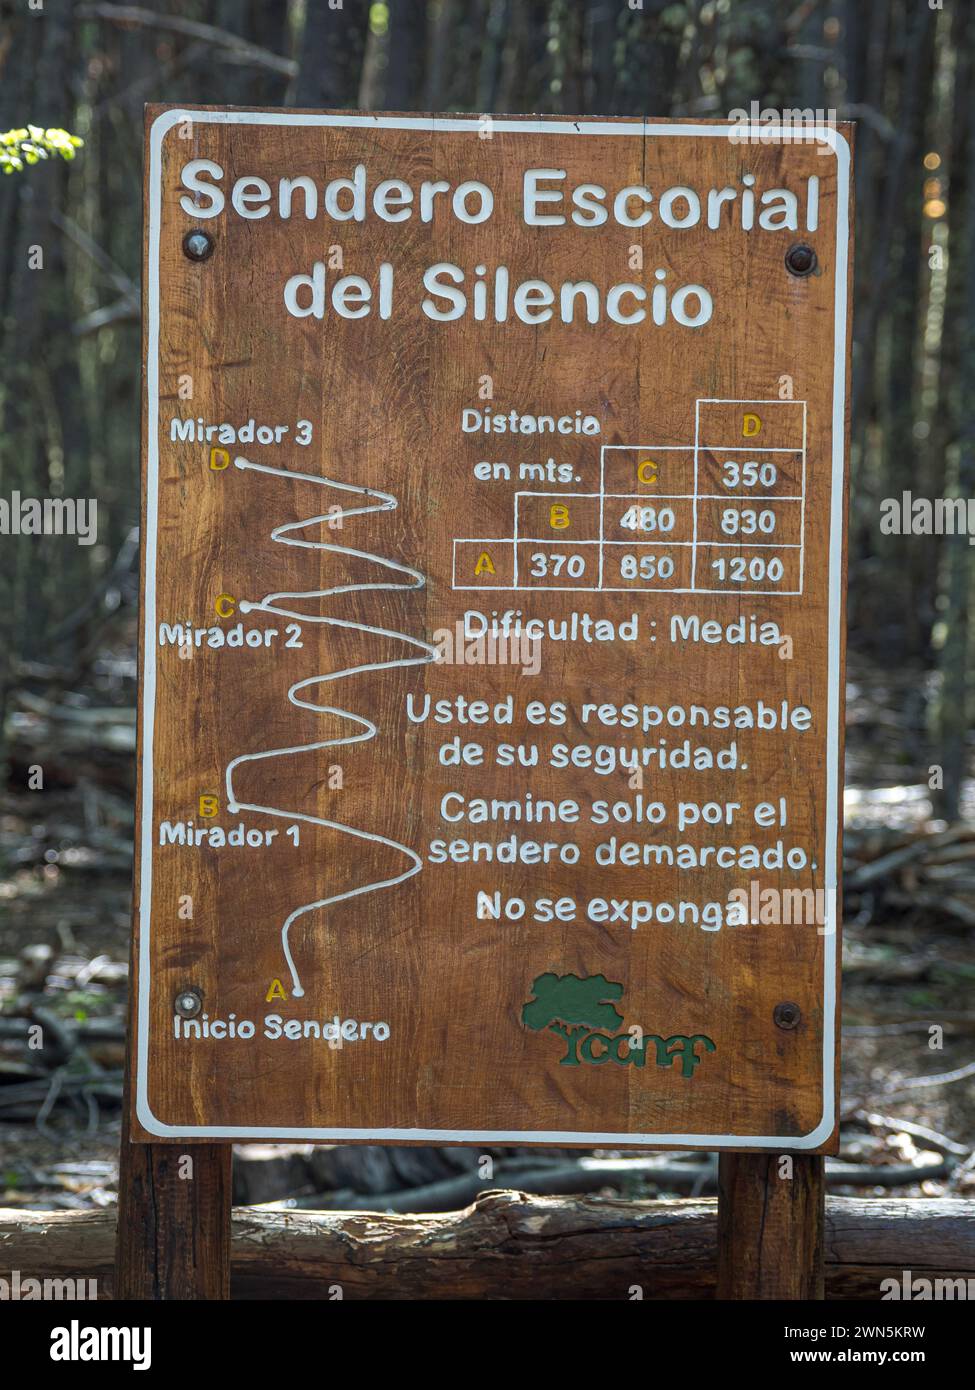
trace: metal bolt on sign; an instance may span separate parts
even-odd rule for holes
[[[776,1005],[773,1011],[773,1020],[776,1026],[784,1030],[791,1030],[797,1027],[801,1019],[801,1011],[795,1003],[786,1001]]]
[[[806,277],[814,273],[818,267],[818,258],[814,248],[803,242],[790,247],[785,256],[785,265],[790,274],[799,278]]]
[[[194,989],[188,989],[180,992],[176,995],[174,1002],[174,1010],[180,1017],[187,1018],[195,1017],[202,1010],[202,998],[199,992]]]
[[[215,245],[213,238],[206,232],[195,228],[185,235],[182,242],[183,253],[187,258],[199,262],[205,261],[213,252]]]

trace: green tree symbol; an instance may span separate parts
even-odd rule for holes
[[[560,976],[553,973],[546,973],[537,977],[532,984],[533,997],[523,1006],[521,1018],[525,1025],[536,1032],[548,1028],[566,1040],[567,1050],[560,1064],[579,1065],[573,1042],[581,1032],[594,1029],[604,1029],[611,1032],[623,1024],[623,1016],[611,1001],[621,999],[623,984],[611,982],[603,975],[581,977],[571,974]]]

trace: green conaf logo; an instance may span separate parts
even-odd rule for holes
[[[696,1050],[699,1044],[705,1053],[715,1052],[715,1043],[705,1035],[675,1035],[665,1038],[656,1034],[646,1034],[636,1025],[619,1032],[625,1020],[614,1003],[622,998],[623,986],[600,975],[584,977],[546,973],[537,977],[532,984],[532,998],[522,1007],[522,1022],[533,1031],[549,1030],[564,1039],[567,1049],[558,1064],[565,1066],[594,1065],[645,1066],[649,1043],[654,1046],[656,1065],[667,1068],[679,1060],[681,1076],[690,1078],[701,1059]]]

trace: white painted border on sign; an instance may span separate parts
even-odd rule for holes
[[[439,1130],[415,1128],[354,1128],[168,1125],[153,1115],[148,1098],[151,891],[154,835],[153,756],[156,677],[156,584],[159,440],[159,264],[162,180],[162,139],[172,127],[183,122],[234,125],[419,130],[431,133],[475,133],[482,127],[478,119],[334,115],[279,112],[172,109],[155,118],[150,131],[148,258],[148,309],[146,366],[148,439],[146,509],[143,671],[142,686],[142,803],[139,914],[139,969],[136,1104],[138,1119],[147,1133],[168,1138],[216,1139],[421,1141],[474,1143],[633,1144],[722,1148],[813,1149],[825,1142],[834,1128],[835,1107],[837,842],[841,645],[840,617],[844,499],[843,476],[845,437],[850,148],[842,133],[825,124],[808,131],[808,139],[830,147],[837,160],[831,503],[829,565],[826,840],[824,873],[826,920],[821,928],[824,944],[823,1113],[819,1124],[806,1135],[655,1134],[525,1130]],[[491,118],[494,130],[539,135],[728,139],[728,126],[687,123],[504,120]],[[790,127],[755,127],[764,141],[795,139]]]

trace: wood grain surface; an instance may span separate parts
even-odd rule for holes
[[[727,923],[728,893],[835,888],[843,629],[848,127],[837,128],[832,149],[812,143],[734,145],[720,126],[526,121],[526,128],[362,119],[180,112],[147,109],[146,394],[144,409],[144,579],[134,1137],[284,1137],[833,1150],[837,939],[832,901],[823,921]],[[556,628],[509,660],[431,661],[466,612],[519,614]],[[425,271],[442,263],[490,284],[485,313],[439,322],[423,310]],[[181,172],[194,159],[218,164],[226,207],[211,219],[184,212]],[[622,283],[667,290],[666,321],[612,322],[606,291]],[[564,171],[543,186],[562,189],[565,226],[526,225],[523,178],[527,169]],[[464,411],[566,419],[567,433],[464,432]],[[333,220],[320,194],[364,164],[368,184],[364,220]],[[288,313],[284,286],[325,263],[323,317]],[[760,194],[781,187],[798,194],[798,229],[759,227]],[[493,214],[475,226],[457,217],[452,190],[475,179],[493,190]],[[554,317],[523,323],[513,308],[522,281],[554,286]],[[272,427],[270,437],[174,438],[173,421]],[[715,710],[760,707],[795,716],[788,728],[722,727]],[[410,185],[409,218],[385,222],[373,209],[376,186],[392,178]],[[690,284],[707,289],[712,315],[698,328],[674,318],[674,295]],[[572,189],[604,188],[602,226],[572,223]],[[313,217],[299,188],[288,219],[279,216],[279,180],[306,175],[319,191]],[[364,276],[373,300],[347,292],[362,317],[341,317],[330,296],[342,276]],[[772,849],[802,853],[801,868],[749,866],[740,848]],[[560,319],[560,286],[585,281],[595,286],[591,323],[580,290],[572,323]],[[790,274],[785,254],[799,242],[815,248],[815,274]],[[477,799],[503,801],[523,819],[470,820]],[[510,272],[507,319],[494,322],[496,266]],[[252,1023],[254,1037],[194,1036],[206,1024]],[[423,180],[447,182],[428,222],[419,215]],[[776,466],[752,483],[729,485],[731,463]],[[193,261],[182,244],[193,229],[212,237],[212,255]],[[716,228],[707,226],[707,191],[733,189]],[[530,822],[528,806],[562,802],[561,820]],[[391,312],[380,315],[380,266],[392,266]],[[696,226],[669,227],[691,208],[681,187],[703,200]],[[201,1002],[195,1018],[179,1019],[173,1001],[190,990]],[[774,529],[744,536],[745,514],[765,511]],[[756,226],[742,230],[744,191],[754,188]],[[691,767],[660,765],[665,752],[690,747]],[[809,187],[819,187],[816,227],[807,231]],[[492,918],[494,895],[513,905],[514,920]],[[638,779],[620,761],[620,749],[646,762]],[[704,302],[692,291],[680,301],[691,318]],[[575,621],[576,640],[559,640],[559,623]],[[337,1018],[344,1037],[314,1036]],[[518,862],[496,862],[514,837]]]
[[[725,1300],[818,1300],[824,1297],[825,1177],[823,1158],[813,1155],[777,1156],[727,1153],[720,1156],[717,1246],[717,1298]]]
[[[494,1190],[480,1194],[466,1210],[426,1215],[350,1212],[287,1212],[248,1207],[235,1208],[232,1220],[232,1294],[235,1299],[328,1300],[340,1284],[345,1299],[624,1299],[638,1283],[646,1300],[705,1299],[715,1296],[718,1255],[718,1201],[712,1198],[630,1201],[592,1196],[573,1199]],[[825,1205],[825,1290],[829,1300],[877,1300],[893,1288],[931,1291],[937,1281],[975,1278],[975,1211],[969,1198],[827,1197]],[[116,1213],[111,1209],[44,1211],[0,1208],[0,1237],[5,1258],[4,1275],[19,1269],[22,1279],[69,1277],[82,1281],[97,1280],[98,1298],[110,1296],[119,1279],[112,1266]]]

